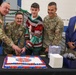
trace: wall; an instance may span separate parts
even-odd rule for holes
[[[18,8],[17,4],[17,0],[5,0],[10,3],[11,7],[11,9],[17,9]]]
[[[17,5],[19,0],[3,0],[9,2],[10,4],[10,9],[12,9],[8,12],[10,13],[14,13],[18,10],[19,10],[20,7]],[[10,22],[14,20],[14,18],[15,14],[9,15],[10,14],[6,15],[5,20],[5,22]]]

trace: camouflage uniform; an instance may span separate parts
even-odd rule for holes
[[[0,22],[0,43],[1,45],[2,41],[7,44],[7,45],[11,47],[13,43],[13,41],[7,37],[4,30],[3,17],[0,13],[0,19],[2,22],[3,23]]]
[[[45,47],[45,48],[49,46],[50,44],[53,45],[59,45],[60,41],[61,41],[63,29],[63,21],[57,16],[53,18],[53,19],[48,16],[47,15],[44,19],[44,23],[43,21],[44,25],[44,34],[43,47]]]
[[[24,35],[25,29],[23,25],[18,25],[14,22],[10,23],[9,22],[6,26],[6,27],[5,31],[8,37],[12,40],[13,40],[14,44],[21,48],[25,47],[24,46],[25,39]],[[11,47],[5,46],[5,52],[6,54],[11,53],[11,54],[14,53],[12,48]]]

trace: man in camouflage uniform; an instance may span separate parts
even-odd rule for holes
[[[19,47],[14,44],[12,40],[7,37],[4,31],[4,27],[3,24],[4,26],[3,21],[3,16],[4,16],[9,13],[10,8],[10,4],[6,2],[3,2],[0,7],[0,43],[1,45],[2,41],[8,45],[9,46],[13,48],[13,50],[17,51],[18,52],[22,51],[21,50]]]
[[[51,44],[52,45],[57,45],[55,46],[59,45],[60,42],[62,37],[63,27],[63,22],[60,17],[56,14],[57,8],[57,6],[55,2],[52,2],[48,4],[48,14],[44,19],[44,34],[43,47],[45,48],[45,52],[48,52],[49,45]]]
[[[15,21],[10,23],[6,24],[6,33],[8,37],[12,40],[13,40],[13,42],[17,45],[19,45],[17,46],[21,48],[21,50],[22,50],[26,49],[22,47],[24,47],[25,39],[24,35],[25,29],[23,25],[22,26],[23,20],[23,14],[21,12],[17,12],[15,15]],[[11,47],[6,46],[5,49],[5,53],[8,54],[14,54],[15,53]],[[18,53],[18,55],[19,55],[19,54]]]

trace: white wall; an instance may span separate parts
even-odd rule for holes
[[[39,14],[43,19],[47,14],[47,6],[49,2],[54,1],[57,3],[57,7],[58,7],[57,13],[63,20],[65,25],[67,25],[69,21],[68,20],[69,18],[75,15],[76,15],[76,0],[22,0],[22,7],[21,5],[22,9],[26,10],[30,12],[30,7],[33,2],[35,2],[39,3],[40,7],[40,11]]]
[[[5,0],[10,3],[11,7],[11,9],[17,9],[18,8],[17,4],[17,0]]]

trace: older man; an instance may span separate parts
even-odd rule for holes
[[[6,33],[8,37],[12,40],[13,40],[14,43],[20,47],[22,51],[26,48],[24,48],[25,40],[25,34],[24,36],[25,29],[23,25],[22,26],[23,20],[23,14],[21,12],[17,12],[15,15],[15,20],[12,22],[7,24],[6,27]],[[13,50],[11,47],[6,46],[5,49],[5,53],[10,54],[14,54],[16,52],[14,51]],[[17,51],[16,53],[19,55],[20,55]]]
[[[3,20],[4,22],[3,17],[9,13],[10,8],[10,4],[6,2],[3,2],[0,7],[0,43],[1,45],[2,41],[5,43],[9,46],[13,48],[13,50],[16,50],[14,51],[20,52],[22,50],[16,45],[15,45],[13,41],[7,37],[4,31]]]

